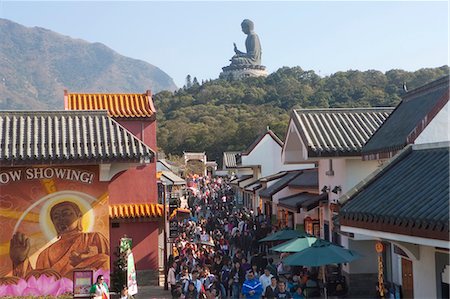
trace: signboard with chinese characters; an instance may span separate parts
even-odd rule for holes
[[[178,207],[178,198],[173,196],[171,196],[169,202],[169,238],[177,238],[179,233],[178,228],[178,221],[176,215]]]

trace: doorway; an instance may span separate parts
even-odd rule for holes
[[[413,272],[413,268],[412,261],[411,261],[407,259],[403,258],[401,259],[402,271],[402,286],[403,298],[414,298],[414,291]]]

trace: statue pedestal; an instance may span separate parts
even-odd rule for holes
[[[268,76],[268,74],[265,66],[257,65],[245,65],[239,66],[232,65],[221,68],[224,70],[220,73],[219,78],[222,79],[227,79],[238,80],[243,78],[252,77],[258,77],[262,76],[264,77]]]

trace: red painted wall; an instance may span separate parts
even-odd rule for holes
[[[117,174],[111,181],[108,188],[110,204],[154,203],[158,202],[157,197],[156,156],[151,163],[147,165],[134,168]],[[120,240],[125,234],[133,240],[133,252],[137,270],[156,270],[159,268],[158,255],[158,228],[162,220],[161,221],[143,222],[120,222],[120,227],[117,228],[110,225],[110,243],[111,251],[114,252]],[[129,119],[123,120],[117,119],[118,122],[148,146],[156,153],[156,120]],[[114,255],[111,255],[111,267],[116,259]]]
[[[134,257],[137,270],[141,270],[158,269],[158,231],[159,221],[153,221],[151,222],[134,222],[120,223],[118,228],[110,228],[110,232],[111,252],[115,252],[120,242],[120,238],[124,236],[125,234],[132,239],[132,243],[133,247],[132,250]],[[115,255],[111,253],[111,269],[113,269],[113,264],[116,259]]]
[[[110,204],[135,203],[157,203],[157,190],[156,167],[156,157],[150,164],[125,171],[115,176],[110,184],[109,190],[110,198]],[[156,152],[156,121],[144,120],[117,120],[119,123],[144,142],[149,147]]]

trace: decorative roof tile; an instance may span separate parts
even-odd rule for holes
[[[80,161],[92,163],[116,161],[121,162],[149,162],[155,155],[153,151],[127,130],[107,115],[106,111],[35,111],[31,112],[21,111],[0,111],[0,161],[1,165],[56,163],[66,163],[70,161]]]
[[[392,160],[376,175],[351,196],[341,209],[339,215],[341,224],[361,227],[410,235],[429,237],[435,234],[446,240],[449,238],[449,201],[450,197],[449,174],[449,143],[443,144],[410,146]]]
[[[109,215],[110,219],[117,219],[138,218],[163,218],[163,205],[159,204],[116,204],[114,205],[109,205]]]
[[[237,166],[237,161],[236,157],[241,153],[239,152],[233,151],[231,152],[224,152],[223,155],[223,164],[224,168],[233,168]]]
[[[110,116],[118,118],[150,118],[156,113],[152,100],[150,90],[143,94],[100,94],[78,93],[69,93],[65,90],[65,110],[107,110]]]
[[[403,96],[403,100],[395,109],[379,129],[373,135],[367,142],[362,150],[363,158],[368,159],[391,158],[397,151],[403,148],[408,144],[414,143],[415,140],[425,128],[433,119],[449,100],[449,75],[425,85],[421,87],[410,91]]]
[[[347,156],[360,155],[361,149],[367,141],[386,119],[394,108],[334,108],[332,109],[299,109],[293,111],[292,118],[308,150],[308,156],[313,157]]]

